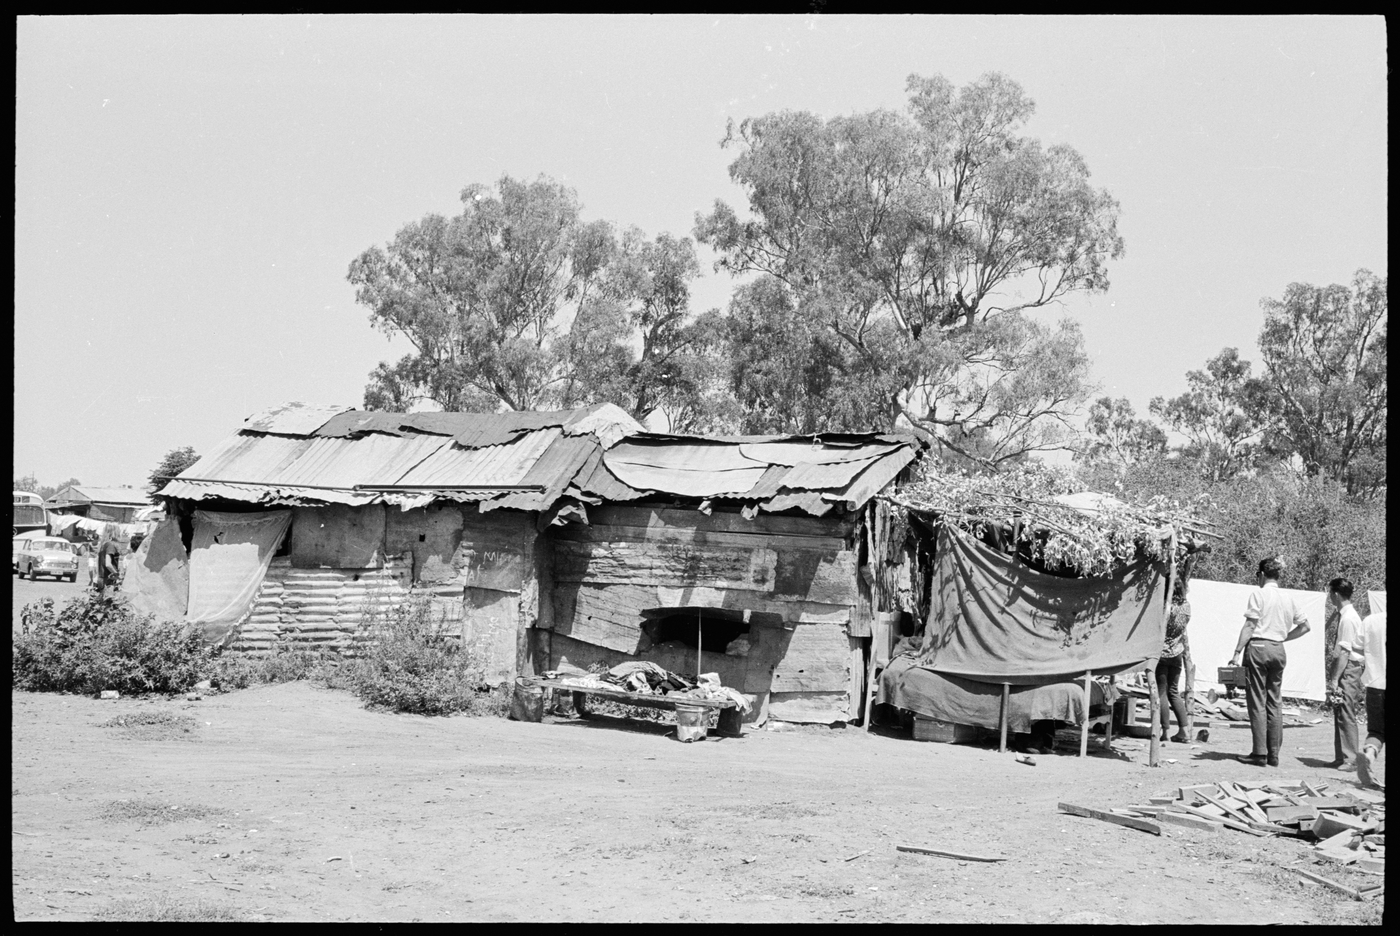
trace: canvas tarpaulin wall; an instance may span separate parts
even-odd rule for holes
[[[1249,595],[1256,586],[1192,579],[1187,597],[1191,610],[1187,633],[1195,669],[1195,689],[1202,693],[1213,686],[1219,688],[1217,668],[1229,664],[1242,626]],[[1324,593],[1289,589],[1280,589],[1296,602],[1305,615],[1311,628],[1307,635],[1284,644],[1287,662],[1284,671],[1282,692],[1285,696],[1320,701],[1325,698],[1326,678],[1324,665],[1326,601]]]
[[[189,560],[181,538],[178,522],[172,518],[159,522],[133,555],[124,562],[122,589],[137,612],[153,615],[162,621],[177,621],[185,617],[189,590]]]
[[[1109,578],[1066,578],[1035,571],[1012,556],[986,546],[945,524],[938,531],[929,617],[918,662],[936,671],[994,683],[1032,684],[1056,682],[1090,671],[1105,675],[1129,669],[1159,655],[1165,633],[1165,563],[1139,562],[1124,567]]]
[[[876,702],[890,704],[926,717],[961,725],[998,728],[1001,722],[1002,685],[938,673],[917,665],[911,657],[903,656],[892,661],[881,677]],[[1082,677],[1078,682],[1067,680],[1041,684],[1012,686],[1008,694],[1007,726],[1011,732],[1029,733],[1034,721],[1051,720],[1081,725],[1087,715],[1097,715],[1104,703],[1103,688],[1097,681],[1091,682],[1091,713],[1084,710]]]
[[[248,607],[264,577],[273,556],[287,531],[291,516],[291,510],[245,513],[195,510],[191,562],[187,622],[202,628],[206,641],[215,642],[222,640]]]

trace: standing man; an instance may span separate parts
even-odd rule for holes
[[[99,595],[103,595],[110,586],[114,591],[120,579],[120,549],[116,539],[116,525],[108,522],[102,532],[96,558],[97,562],[96,587]]]
[[[1352,603],[1353,585],[1347,578],[1332,579],[1328,587],[1328,603],[1339,611],[1339,622],[1335,649],[1329,672],[1328,697],[1332,704],[1334,720],[1334,761],[1328,766],[1348,772],[1356,770],[1358,743],[1358,716],[1362,698],[1362,675],[1364,668],[1364,658],[1361,638],[1362,622]]]
[[[1249,597],[1243,626],[1231,662],[1232,666],[1239,665],[1243,656],[1247,682],[1247,707],[1252,733],[1252,754],[1239,759],[1244,763],[1259,766],[1278,766],[1282,739],[1282,713],[1281,690],[1286,658],[1283,643],[1299,638],[1311,630],[1303,612],[1279,589],[1278,582],[1283,566],[1277,558],[1266,558],[1259,563],[1257,575],[1258,586]]]
[[[1362,624],[1362,643],[1365,662],[1362,680],[1366,693],[1367,736],[1357,763],[1359,778],[1368,786],[1380,786],[1374,769],[1385,743],[1384,713],[1386,670],[1386,611],[1369,614]]]

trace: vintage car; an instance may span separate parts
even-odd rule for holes
[[[17,541],[22,544],[15,561],[20,578],[27,576],[36,581],[41,574],[65,579],[72,582],[77,580],[78,560],[76,545],[65,540],[52,537],[46,537]]]

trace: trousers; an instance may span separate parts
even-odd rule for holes
[[[1385,689],[1366,688],[1365,692],[1366,698],[1367,724],[1367,735],[1366,744],[1379,750],[1385,745],[1385,722],[1384,718],[1385,698]]]
[[[1165,739],[1169,722],[1169,711],[1176,716],[1179,732],[1187,735],[1191,726],[1183,697],[1178,687],[1184,664],[1184,653],[1176,656],[1159,658],[1155,673],[1159,693],[1160,733]]]
[[[1281,748],[1283,729],[1281,691],[1283,674],[1286,663],[1286,655],[1282,642],[1250,640],[1242,657],[1246,672],[1246,689],[1247,707],[1252,733],[1252,754],[1276,762]]]
[[[1363,688],[1361,682],[1364,665],[1361,661],[1348,661],[1338,682],[1340,701],[1333,705],[1335,761],[1339,763],[1354,763],[1358,750],[1358,717],[1363,698]]]

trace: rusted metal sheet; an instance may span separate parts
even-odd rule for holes
[[[796,466],[807,464],[821,465],[865,459],[887,455],[900,446],[892,444],[870,444],[853,447],[823,445],[818,437],[810,440],[742,444],[738,447],[744,456],[753,460],[774,465]]]
[[[282,467],[290,464],[312,444],[312,439],[256,434],[247,434],[240,432],[223,440],[192,465],[181,472],[179,477],[237,483],[264,483],[270,481]]]
[[[341,405],[313,404],[297,402],[289,402],[274,406],[249,416],[245,421],[244,431],[295,436],[307,436],[336,416],[354,408]]]
[[[553,504],[564,492],[566,488],[600,447],[598,442],[590,435],[573,437],[565,436],[555,438],[519,481],[522,486],[537,485],[543,489],[532,492],[504,493],[492,498],[491,507],[527,510],[542,510]]]
[[[316,438],[293,461],[267,476],[260,478],[237,477],[232,480],[247,481],[259,480],[280,485],[303,485],[352,489],[359,485],[394,485],[413,467],[439,450],[452,445],[447,436],[419,435],[403,437],[375,434],[356,439]]]
[[[794,467],[781,479],[780,486],[781,490],[831,490],[844,489],[861,473],[881,458],[877,457],[853,461],[844,461],[824,464],[816,463],[803,463]]]
[[[524,483],[524,478],[555,441],[563,437],[561,428],[552,428],[538,432],[530,433],[511,443],[480,448],[464,448],[456,444],[443,445],[395,481],[385,482],[406,486],[444,486],[448,485],[499,486],[519,485]]]

